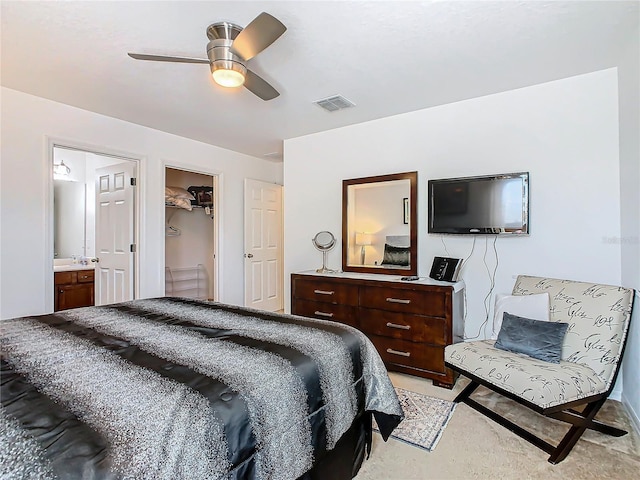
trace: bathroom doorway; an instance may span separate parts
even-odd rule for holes
[[[137,258],[136,245],[137,195],[135,191],[138,162],[132,159],[55,144],[52,149],[53,193],[53,232],[54,310],[93,305],[102,305],[135,299]]]

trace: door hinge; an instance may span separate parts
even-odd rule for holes
[[[131,177],[130,182],[131,186],[136,186],[137,184],[137,179],[135,177]]]
[[[130,252],[135,253],[136,251],[136,244],[130,244]]]

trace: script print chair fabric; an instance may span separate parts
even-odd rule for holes
[[[593,419],[612,390],[621,363],[630,322],[634,296],[634,290],[614,286],[530,276],[518,276],[513,289],[513,295],[527,295],[548,292],[550,299],[550,321],[569,323],[559,364],[546,362],[521,354],[494,348],[494,340],[471,341],[447,346],[445,350],[445,364],[472,380],[454,401],[463,402],[550,454],[549,463],[557,464],[566,457],[586,429],[591,429],[614,436],[626,435],[626,431],[602,423]],[[470,396],[481,384],[545,416],[571,424],[569,430],[559,444],[554,446],[475,401]]]

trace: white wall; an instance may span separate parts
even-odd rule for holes
[[[316,267],[320,258],[309,240],[318,230],[331,230],[341,241],[341,179],[418,170],[418,274],[427,276],[434,256],[443,255],[464,258],[469,255],[473,242],[472,237],[427,235],[427,179],[523,171],[530,171],[531,234],[527,237],[497,239],[498,262],[495,293],[511,292],[516,274],[528,274],[614,284],[621,283],[621,244],[605,240],[620,235],[620,178],[618,150],[618,105],[616,68],[507,92],[418,111],[285,141],[285,250],[286,298],[290,298],[290,273]],[[491,271],[496,263],[490,239],[478,236],[475,251],[462,274],[467,286],[466,336],[484,336],[485,299],[490,289],[490,280],[483,258]],[[329,254],[329,267],[340,267],[340,251],[339,247]]]
[[[282,180],[281,165],[61,104],[2,87],[1,118],[2,125],[1,136],[0,220],[1,227],[0,318],[7,318],[22,315],[45,313],[53,308],[45,302],[47,278],[52,278],[52,254],[46,247],[50,224],[46,207],[49,194],[49,160],[47,150],[47,137],[107,150],[141,158],[140,187],[141,201],[140,262],[140,297],[164,295],[164,204],[163,179],[165,162],[189,166],[194,170],[215,170],[221,172],[222,211],[220,216],[222,237],[220,243],[221,301],[234,304],[243,304],[243,179],[249,177],[280,184]],[[30,187],[33,193],[24,195],[25,187]]]
[[[620,137],[621,229],[620,241],[622,252],[622,284],[640,290],[640,110],[640,40],[640,32],[637,32],[621,60],[619,69]],[[640,430],[640,297],[636,291],[635,306],[623,366],[623,400],[634,418],[638,432]]]

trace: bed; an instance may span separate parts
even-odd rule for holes
[[[360,332],[346,325],[183,298],[165,297],[0,321],[2,350],[0,440],[5,448],[0,450],[0,478],[263,479],[346,479],[355,476],[371,444],[371,419],[373,415],[385,441],[404,416],[384,366],[371,342]]]

